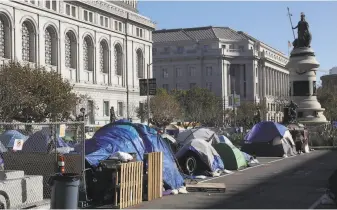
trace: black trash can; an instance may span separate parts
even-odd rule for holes
[[[79,191],[80,180],[80,176],[79,174],[71,173],[66,173],[62,174],[57,174],[53,176],[50,177],[49,184],[51,187],[51,204],[50,208],[53,209],[77,209],[78,207]]]

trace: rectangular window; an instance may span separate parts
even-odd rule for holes
[[[121,21],[120,23],[119,21],[119,29],[117,29],[121,32],[123,32],[122,25]]]
[[[168,84],[164,84],[162,85],[163,89],[166,89],[164,90],[169,91],[169,85]]]
[[[138,38],[139,34],[139,28],[136,28],[136,35]]]
[[[176,68],[176,77],[181,77],[182,76],[182,72],[181,68]]]
[[[89,22],[93,22],[93,13],[91,12],[89,12]]]
[[[104,17],[102,16],[100,16],[100,25],[103,26],[104,26]]]
[[[179,46],[177,49],[177,52],[180,54],[184,52],[184,47],[183,46]]]
[[[117,109],[118,115],[119,116],[123,116],[123,102],[118,102],[118,106],[117,108],[118,110]]]
[[[196,83],[190,83],[190,89],[194,88],[195,86],[196,88]]]
[[[45,5],[47,9],[51,9],[51,4],[50,0],[46,0]]]
[[[105,17],[105,27],[107,27],[108,29],[109,25],[109,18]]]
[[[196,72],[195,67],[190,67],[189,70],[189,76],[196,76]]]
[[[144,30],[140,29],[140,37],[143,37],[143,31]]]
[[[66,13],[67,15],[71,15],[71,6],[67,4],[66,7]]]
[[[113,29],[118,30],[118,23],[119,22],[115,21],[115,27],[114,25],[115,28]]]
[[[52,10],[57,11],[57,1],[56,0],[52,0]]]
[[[72,6],[71,9],[72,10],[72,14],[70,14],[74,17],[77,17],[76,7],[74,6]]]
[[[166,69],[162,69],[163,77],[164,78],[168,78],[169,74],[168,75],[168,70]]]
[[[103,116],[109,116],[110,114],[109,105],[109,101],[104,101],[103,104]]]
[[[204,45],[204,51],[207,52],[209,48],[209,46],[208,45]]]
[[[84,20],[92,23],[93,21],[93,13],[86,10],[84,10],[83,14],[83,18]]]
[[[206,67],[206,76],[212,76],[212,67]]]
[[[212,91],[212,84],[213,83],[209,82],[207,83],[206,84],[206,88],[211,91]]]
[[[88,11],[84,10],[83,17],[85,21],[88,21]]]

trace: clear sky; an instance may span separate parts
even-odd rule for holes
[[[321,65],[320,69],[324,70],[328,70],[337,65],[337,2],[330,1],[322,2],[286,1],[282,2],[270,1],[253,2],[251,1],[245,2],[241,1],[237,2],[221,1],[148,1],[140,0],[138,8],[141,14],[150,18],[157,23],[157,29],[164,29],[194,27],[207,26],[227,26],[235,30],[246,32],[256,38],[288,55],[288,40],[293,42],[293,36],[287,12],[287,6],[292,14],[292,21],[295,26],[300,19],[300,13],[304,12],[308,21],[312,35],[312,42],[311,46],[315,50],[317,59]],[[328,73],[318,72],[318,78],[322,75]],[[297,37],[297,30],[295,34]]]

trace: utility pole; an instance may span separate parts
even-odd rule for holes
[[[148,127],[150,124],[150,104],[149,89],[149,84],[150,70],[150,66],[153,64],[151,63],[149,64],[147,64],[147,119],[148,117],[147,123]]]

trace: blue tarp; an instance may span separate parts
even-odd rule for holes
[[[22,150],[24,152],[47,152],[48,150],[48,146],[51,140],[51,138],[48,132],[42,131],[38,131],[33,134],[24,142]],[[57,148],[65,147],[69,147],[63,140],[62,138],[57,138],[56,144],[57,142]]]
[[[25,141],[29,138],[18,131],[14,130],[8,130],[1,134],[0,136],[0,140],[3,145],[7,148],[11,148],[15,145],[14,144],[15,139],[21,139]]]
[[[137,153],[137,161],[142,161],[145,153],[156,152],[163,152],[163,179],[166,189],[177,189],[183,186],[184,182],[183,178],[177,167],[174,157],[169,147],[157,132],[153,129],[141,124],[135,124],[125,120],[122,120],[115,123],[106,125],[99,129],[94,135],[92,139],[86,141],[85,147],[86,151],[86,159],[90,165],[94,167],[98,165],[99,161],[107,159],[116,152]]]
[[[250,132],[245,136],[245,141],[251,143],[263,142],[267,142],[272,141],[275,137],[279,136],[282,138],[288,129],[284,126],[278,123],[273,122],[269,121],[264,121],[254,125]]]

